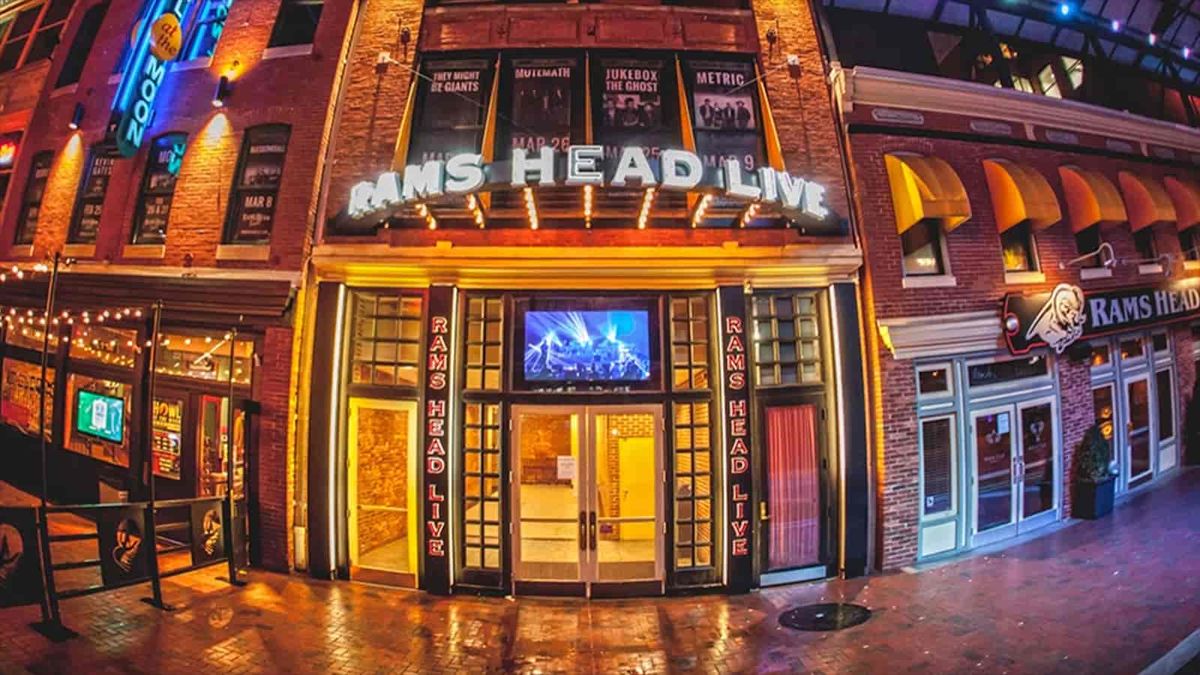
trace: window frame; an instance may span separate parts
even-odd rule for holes
[[[270,245],[274,233],[275,215],[277,211],[279,194],[282,187],[292,132],[292,125],[283,123],[269,123],[249,127],[243,132],[241,145],[227,205],[222,243],[229,245]],[[270,230],[264,240],[242,240],[238,238],[236,229],[237,221],[236,215],[239,211],[243,192],[268,192],[267,188],[256,188],[243,185],[242,180],[250,155],[254,134],[259,133],[268,133],[277,130],[286,130],[287,138],[279,165],[279,179],[277,184],[269,189],[272,196]]]
[[[147,197],[167,197],[167,212],[165,216],[168,226],[170,213],[178,181],[177,173],[169,191],[160,189],[150,192],[151,166],[155,160],[156,144],[165,139],[175,136],[182,138],[184,149],[183,157],[186,157],[187,150],[188,134],[182,131],[168,131],[155,136],[148,145],[146,160],[143,166],[142,177],[139,183],[139,190],[135,207],[133,226],[131,232],[130,243],[135,245],[144,244],[160,245],[166,243],[167,230],[165,225],[160,238],[152,240],[146,237],[144,230],[146,215],[146,203]]]
[[[946,232],[940,223],[926,219],[915,224],[899,236],[901,248],[901,269],[903,278],[924,278],[949,276],[951,272],[949,261],[948,250],[946,243]],[[932,272],[910,272],[908,268],[908,259],[912,253],[904,251],[908,243],[904,240],[917,228],[924,228],[934,234],[934,249],[937,254],[937,270]]]
[[[195,5],[179,60],[183,63],[203,59],[211,59],[219,45],[232,4],[232,0],[201,0]],[[201,31],[206,27],[210,27],[220,24],[220,30],[212,38],[212,54],[197,54],[196,50],[202,39]],[[209,8],[213,8],[212,16],[209,16]]]
[[[929,521],[938,521],[958,517],[960,507],[958,478],[959,464],[959,447],[957,413],[951,412],[947,414],[920,416],[918,420],[919,495],[919,521],[923,523]],[[949,430],[949,467],[950,501],[950,509],[926,514],[925,507],[926,494],[925,423],[947,421]]]
[[[324,0],[281,0],[267,43],[266,48],[271,49],[290,47],[295,47],[314,44],[325,4]],[[312,31],[307,40],[293,41],[291,37],[287,37],[282,33],[287,29],[281,28],[285,12],[292,11],[299,12],[303,6],[317,6],[316,17],[312,24]]]
[[[1153,227],[1145,227],[1133,233],[1135,250],[1142,262],[1146,262],[1155,261],[1159,256],[1159,251]]]
[[[88,8],[80,22],[73,37],[62,66],[55,80],[55,89],[71,86],[79,83],[96,41],[111,4],[109,0],[105,0]],[[70,81],[64,81],[64,77],[73,70],[74,74]]]
[[[1155,425],[1154,429],[1158,447],[1175,442],[1179,435],[1178,403],[1176,393],[1176,376],[1172,367],[1168,366],[1154,369],[1155,399],[1154,403]],[[1168,393],[1168,399],[1171,428],[1171,435],[1165,437],[1161,436],[1163,429],[1163,418],[1161,406],[1163,399],[1163,394],[1160,390],[1161,383],[1159,379],[1163,375],[1167,377],[1169,388]]]
[[[915,391],[918,399],[937,399],[952,398],[955,394],[955,388],[952,362],[940,362],[920,365],[915,368]],[[920,378],[922,373],[941,371],[945,373],[946,389],[942,391],[928,392],[922,392]]]
[[[1196,224],[1184,230],[1178,231],[1178,236],[1183,257],[1186,262],[1200,262],[1200,224]]]
[[[75,201],[67,232],[67,244],[94,245],[99,239],[103,221],[103,212],[118,156],[114,148],[101,142],[93,145],[89,148],[75,194]],[[97,160],[107,159],[112,161],[105,183],[103,192],[98,197],[86,195],[86,190],[92,177],[92,172]],[[95,231],[90,240],[81,240],[79,231],[83,220],[87,203],[98,200],[99,210],[96,215],[97,223]]]
[[[45,23],[49,10],[56,0],[46,0],[39,5],[16,12],[8,23],[0,28],[3,32],[3,38],[0,42],[0,56],[13,40],[24,40],[19,53],[11,68],[0,69],[0,74],[16,71],[31,64],[51,59],[61,42],[62,31],[68,23],[78,4],[77,0],[67,0],[70,4],[61,18],[49,24]],[[36,10],[36,15],[28,32],[14,38],[11,34],[11,29],[21,15]],[[34,59],[30,58],[39,39],[44,34],[49,35],[52,31],[55,35],[46,53]]]
[[[13,240],[15,245],[32,245],[36,237],[41,209],[49,179],[54,167],[55,152],[51,150],[44,150],[33,155],[23,190],[21,204]],[[40,160],[45,160],[46,177],[42,180],[35,199],[32,195],[34,186],[38,184],[37,172]],[[37,213],[31,226],[27,232],[24,226],[28,220],[30,212],[36,209]]]
[[[1028,220],[1015,225],[1000,233],[1000,238],[1003,264],[1005,273],[1035,273],[1041,271],[1040,258],[1037,248],[1036,236]],[[1025,249],[1024,261],[1027,266],[1021,269],[1011,268],[1008,263],[1007,250],[1007,240],[1018,236],[1022,238]]]

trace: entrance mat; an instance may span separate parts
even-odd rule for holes
[[[837,631],[862,624],[871,617],[871,611],[865,607],[853,604],[835,603],[823,603],[801,606],[785,611],[780,615],[779,623],[786,627],[803,631]]]

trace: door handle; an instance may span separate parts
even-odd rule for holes
[[[590,546],[591,550],[595,551],[597,546],[597,516],[595,511],[590,511]]]
[[[579,546],[580,550],[587,550],[588,546],[587,527],[587,512],[582,510],[579,512]]]

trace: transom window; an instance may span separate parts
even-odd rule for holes
[[[675,389],[708,389],[710,385],[709,380],[709,354],[710,342],[709,305],[707,296],[696,297],[675,297],[671,299],[673,385]]]
[[[470,390],[500,391],[502,387],[503,339],[503,300],[498,297],[471,297],[467,302],[466,341],[466,378],[465,389]]]
[[[815,293],[800,294],[772,294],[756,295],[753,299],[755,362],[758,385],[765,386],[821,383],[822,377],[818,301],[819,296]]]
[[[416,386],[418,380],[422,311],[422,298],[415,294],[381,294],[358,292],[354,294],[353,304],[351,383],[356,384],[393,386]]]

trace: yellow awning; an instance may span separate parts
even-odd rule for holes
[[[1167,176],[1163,181],[1175,209],[1177,220],[1177,225],[1180,231],[1186,230],[1200,224],[1200,186],[1190,180]]]
[[[1111,181],[1098,172],[1074,166],[1061,166],[1059,172],[1067,205],[1069,218],[1073,232],[1079,232],[1099,223],[1114,223],[1126,221],[1126,209],[1119,193]]]
[[[1033,168],[1002,159],[983,160],[984,168],[999,231],[1003,232],[1023,222],[1028,222],[1034,230],[1046,229],[1062,219],[1061,208],[1050,184],[1042,174]]]
[[[1131,229],[1136,232],[1159,223],[1175,222],[1176,217],[1175,209],[1167,193],[1160,182],[1153,178],[1122,170],[1117,176],[1125,202]]]
[[[948,232],[971,217],[970,206],[964,186],[954,170],[941,158],[905,153],[885,154],[885,163],[888,175],[896,217],[898,232],[902,234],[914,225],[924,220],[936,220]]]

